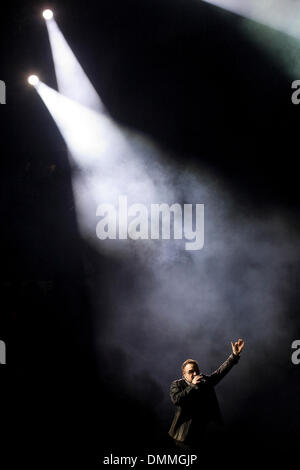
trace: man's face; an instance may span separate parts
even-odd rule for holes
[[[188,363],[185,367],[183,371],[183,374],[185,378],[188,382],[192,382],[193,378],[197,375],[199,375],[199,369],[197,365],[193,363]]]

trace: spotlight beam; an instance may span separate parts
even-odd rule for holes
[[[296,38],[300,38],[300,28],[299,24],[300,8],[299,2],[295,2],[294,0],[286,0],[283,2],[280,0],[201,0],[203,1],[246,18],[247,19],[255,21]]]
[[[35,88],[52,116],[71,153],[75,160],[77,165],[83,166],[87,168],[92,164],[99,160],[107,148],[109,142],[113,141],[116,149],[123,148],[125,144],[125,140],[120,131],[107,116],[96,112],[72,100],[46,85],[45,83],[39,81]],[[110,166],[114,160],[112,154],[110,154]]]
[[[98,112],[105,112],[104,107],[95,89],[76,58],[73,52],[68,44],[54,19],[49,20],[51,21],[46,21],[46,25],[48,32],[55,70],[59,92],[65,96],[77,102]]]

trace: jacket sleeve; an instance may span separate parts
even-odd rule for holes
[[[189,400],[191,396],[195,395],[194,394],[198,389],[198,385],[187,385],[182,391],[178,383],[178,381],[174,381],[171,385],[170,390],[170,398],[174,405],[181,406]]]
[[[215,371],[209,376],[208,376],[210,384],[214,386],[216,385],[222,380],[235,364],[237,364],[241,356],[237,355],[231,354],[225,362]]]

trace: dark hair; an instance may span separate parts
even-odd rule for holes
[[[199,365],[197,361],[193,359],[188,359],[184,361],[181,367],[182,371],[183,372],[186,365],[192,363],[190,364],[195,364],[198,368],[199,371]]]

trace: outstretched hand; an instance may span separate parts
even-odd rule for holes
[[[242,350],[243,349],[245,344],[243,340],[242,339],[238,339],[238,341],[233,343],[231,340],[231,342],[232,350],[234,355],[238,355]]]

